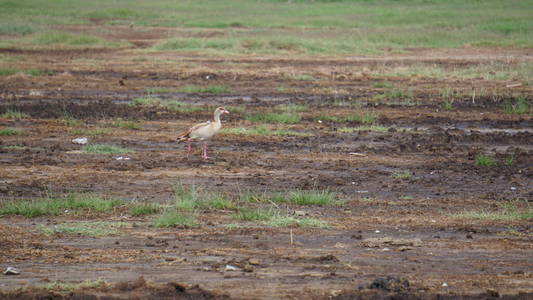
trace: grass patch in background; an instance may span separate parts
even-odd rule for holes
[[[140,216],[154,214],[158,212],[161,208],[161,206],[157,204],[151,203],[145,203],[141,204],[135,204],[131,206],[130,206],[128,210],[131,215],[136,216]]]
[[[120,154],[133,152],[132,150],[113,145],[105,144],[90,144],[92,145],[87,145],[83,146],[81,150],[85,153],[90,154]]]
[[[157,218],[153,222],[156,227],[166,227],[164,228],[173,227],[193,227],[197,225],[197,222],[195,217],[189,214],[184,213],[176,210],[172,208],[166,210]]]
[[[258,126],[251,128],[225,128],[221,129],[221,133],[229,134],[242,135],[253,135],[274,136],[310,136],[313,134],[308,133],[282,129],[272,129],[265,126]]]
[[[23,133],[24,132],[20,129],[12,128],[3,128],[5,129],[0,129],[0,136],[11,136],[22,135]]]
[[[298,218],[290,216],[282,216],[278,215],[273,217],[266,222],[267,225],[274,227],[300,227],[323,228],[328,228],[329,226],[328,224],[320,220],[313,218],[305,217],[307,218]]]
[[[338,197],[333,193],[326,190],[297,190],[287,193],[289,194],[281,194],[283,193],[276,194],[270,197],[270,201],[277,203],[288,203],[298,205],[336,205],[344,203],[336,198]]]
[[[253,122],[259,122],[276,123],[293,124],[297,123],[301,121],[301,117],[299,114],[286,112],[287,113],[275,113],[257,113],[256,114],[247,116],[246,119]]]
[[[106,199],[96,196],[77,194],[73,194],[65,197],[51,197],[33,200],[14,201],[8,202],[0,207],[0,215],[21,215],[30,218],[46,215],[58,215],[68,210],[87,210],[99,212],[107,212],[118,206],[123,204],[123,201],[116,199]]]
[[[529,205],[524,209],[518,209],[513,201],[509,201],[500,205],[500,210],[491,212],[485,211],[465,211],[460,213],[452,214],[451,216],[463,218],[484,220],[499,221],[499,220],[508,221],[533,220],[533,209]]]
[[[150,97],[140,97],[132,100],[128,105],[131,106],[135,107],[136,106],[157,106],[161,105],[161,100],[160,98]]]
[[[29,115],[25,113],[15,110],[7,110],[6,112],[0,115],[0,118],[11,119],[20,119],[29,118]]]
[[[87,280],[77,283],[73,283],[58,281],[53,282],[46,285],[42,287],[47,290],[56,291],[73,291],[83,289],[92,289],[101,287],[105,287],[109,284],[105,280],[101,279],[96,280]]]
[[[104,129],[74,129],[70,131],[69,134],[74,135],[81,135],[94,136],[106,134],[108,133],[108,131]]]
[[[121,222],[74,222],[70,223],[66,223],[46,227],[42,225],[41,229],[45,234],[49,234],[51,235],[56,234],[77,235],[95,237],[99,237],[113,235],[117,235],[119,232],[119,228],[127,225],[127,223]]]
[[[380,132],[386,132],[390,129],[387,127],[385,127],[377,125],[372,125],[370,126],[348,127],[339,128],[337,132],[346,133],[350,133],[363,131]]]
[[[171,101],[163,104],[165,108],[169,111],[173,112],[188,113],[199,112],[204,110],[202,107],[195,105],[185,103],[178,101]]]
[[[294,113],[299,112],[304,112],[309,110],[309,106],[304,104],[282,104],[276,106],[276,110],[278,110],[284,112]]]
[[[29,148],[25,146],[15,145],[10,145],[8,146],[0,146],[0,149],[9,150],[16,150],[14,151],[25,150]]]
[[[476,166],[478,166],[487,167],[496,165],[496,160],[490,156],[486,155],[482,153],[478,153],[475,157],[475,161],[474,162]]]
[[[395,179],[405,180],[414,178],[413,173],[409,170],[404,170],[400,171],[396,171],[391,174],[391,178],[392,177]]]
[[[106,25],[155,26],[189,28],[192,34],[177,38],[173,37],[156,45],[155,50],[173,50],[223,54],[264,53],[345,54],[350,55],[389,52],[400,52],[412,48],[458,48],[470,46],[511,47],[533,47],[531,1],[511,0],[503,2],[498,0],[472,1],[451,0],[447,1],[396,1],[392,0],[370,1],[258,1],[235,0],[228,2],[214,0],[192,1],[111,1],[100,0],[88,1],[74,0],[69,2],[28,0],[23,2],[7,1],[0,3],[1,30],[7,34],[24,34],[32,32],[30,42],[58,45],[90,46],[105,45],[110,42],[91,36],[70,34],[66,37],[56,32],[38,32],[43,28],[59,24],[86,24],[97,18]],[[206,37],[194,35],[200,28],[215,28],[224,34]]]
[[[527,98],[523,97],[519,97],[515,99],[513,100],[515,101],[509,101],[505,103],[504,107],[504,111],[509,114],[527,114],[531,112],[531,106],[530,102]]]
[[[135,130],[139,130],[142,128],[137,122],[124,120],[120,119],[118,119],[113,121],[110,123],[105,124],[110,127],[121,128]]]
[[[230,93],[231,89],[228,87],[220,85],[209,85],[205,86],[193,85],[187,85],[179,89],[180,92],[185,93],[211,93],[215,94],[224,93]]]
[[[244,209],[240,209],[234,216],[234,220],[235,219],[243,221],[255,221],[253,222],[262,221],[267,221],[271,219],[274,215],[273,211],[269,209],[270,210],[260,208],[254,209],[246,208],[242,208]]]

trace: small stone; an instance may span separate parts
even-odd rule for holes
[[[448,287],[448,285],[445,281],[443,284],[442,282],[442,287]]]
[[[250,258],[248,261],[249,264],[252,265],[259,265],[260,263],[259,259],[255,258]]]
[[[499,298],[500,296],[499,292],[495,291],[497,290],[492,289],[488,289],[487,288],[486,293],[489,297]]]
[[[12,267],[7,267],[7,268],[4,272],[5,275],[19,275],[20,273],[16,268]]]
[[[76,138],[72,140],[72,143],[77,144],[84,145],[88,143],[88,139],[86,137],[82,137],[80,138]]]
[[[304,211],[299,210],[295,210],[294,213],[296,216],[304,216],[308,215],[308,213]]]
[[[473,239],[472,233],[471,235],[470,233],[466,235],[466,238],[469,239]]]
[[[226,265],[224,270],[227,271],[238,271],[239,269],[238,267],[231,265]]]

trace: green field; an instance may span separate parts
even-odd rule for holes
[[[186,1],[144,1],[124,0],[102,1],[61,0],[57,1],[35,0],[17,1],[0,1],[0,47],[40,47],[54,45],[77,47],[115,47],[128,45],[104,40],[109,27],[100,28],[98,33],[80,35],[59,33],[65,29],[63,25],[80,24],[127,25],[136,27],[163,26],[181,30],[169,33],[168,39],[155,45],[150,49],[244,54],[293,52],[311,54],[329,54],[401,52],[409,48],[449,48],[471,46],[533,47],[533,1],[512,0],[508,1],[410,0],[295,1],[251,0],[218,1],[214,0]],[[218,30],[217,35],[202,35],[207,30]]]

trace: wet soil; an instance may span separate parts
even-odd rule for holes
[[[206,210],[198,214],[200,227],[161,229],[150,225],[154,216],[133,217],[125,209],[106,214],[75,214],[29,219],[18,216],[0,216],[0,267],[16,266],[22,274],[14,276],[0,275],[0,298],[59,298],[248,299],[412,299],[468,297],[472,299],[532,297],[533,289],[533,224],[531,219],[505,220],[464,219],[452,215],[466,211],[499,211],[511,202],[517,210],[528,210],[533,199],[533,123],[531,114],[504,114],[503,105],[519,95],[531,100],[532,85],[506,87],[513,82],[478,78],[465,80],[446,76],[437,79],[422,76],[400,77],[371,73],[373,69],[429,64],[452,70],[489,61],[515,63],[531,60],[530,51],[493,49],[417,50],[407,54],[378,57],[311,58],[247,57],[217,58],[165,52],[148,52],[144,50],[169,29],[149,30],[143,38],[125,29],[112,37],[132,41],[133,47],[124,49],[39,50],[0,49],[0,54],[20,58],[4,64],[10,67],[52,70],[50,75],[36,77],[20,74],[0,77],[0,114],[15,109],[30,116],[22,119],[0,118],[0,128],[22,128],[24,135],[0,136],[0,198],[2,202],[84,191],[132,201],[171,203],[176,182],[234,196],[244,191],[275,192],[299,189],[329,189],[346,202],[338,206],[282,206],[290,214],[303,213],[331,224],[329,228],[275,228],[257,225],[249,228],[234,228],[230,210]],[[272,110],[277,104],[307,104],[310,110],[301,113],[302,121],[294,125],[267,125],[309,134],[305,136],[275,136],[220,134],[209,142],[211,161],[202,161],[198,144],[187,158],[184,145],[174,142],[179,133],[197,122],[207,120],[216,106],[225,105],[232,113],[223,119],[224,127],[253,127],[259,125],[246,120],[248,114]],[[190,85],[226,85],[232,91],[224,94],[184,94],[177,91],[149,93],[166,101],[177,100],[203,107],[203,111],[191,113],[172,112],[162,107],[129,107],[130,100],[148,95],[146,89],[156,87],[177,88]],[[83,220],[128,222],[118,235],[95,237],[44,234],[40,227]],[[93,155],[80,153],[81,146],[70,142],[84,130],[105,129],[104,134],[86,135],[91,143],[113,144],[135,150],[125,155]],[[373,112],[387,131],[343,133],[341,128],[360,126],[358,122],[321,121],[321,116],[342,116]],[[42,289],[50,282],[76,282],[105,279],[105,286],[67,291]],[[387,91],[376,83],[389,82],[399,89],[413,91],[409,99],[378,97]],[[457,91],[453,110],[443,110],[439,92],[451,88]],[[476,166],[473,161],[478,153],[492,155],[498,163],[493,167]],[[136,122],[141,129],[116,128],[108,125],[119,118]],[[294,80],[297,74],[311,74],[314,80]],[[68,118],[78,118],[79,123],[68,123]]]

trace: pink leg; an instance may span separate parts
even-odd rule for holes
[[[203,156],[202,156],[204,160],[210,159],[209,158],[207,155],[207,144],[205,141],[203,149]]]
[[[191,151],[191,143],[189,140],[187,143],[187,157],[188,157]]]

